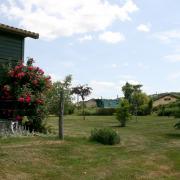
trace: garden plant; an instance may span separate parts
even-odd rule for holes
[[[6,67],[6,71],[4,71],[4,77],[0,84],[0,118],[8,120],[8,119],[17,121],[21,124],[24,116],[28,116],[28,121],[27,123],[31,130],[38,131],[43,131],[42,122],[45,116],[46,111],[45,110],[45,104],[44,97],[45,93],[51,86],[50,76],[44,75],[44,71],[38,67],[33,66],[34,60],[30,57],[25,65],[22,61],[15,66],[10,66]]]

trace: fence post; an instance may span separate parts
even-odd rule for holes
[[[64,90],[62,87],[62,90],[60,92],[60,103],[59,118],[59,139],[64,140]]]

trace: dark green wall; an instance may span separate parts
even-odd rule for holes
[[[2,32],[0,32],[0,62],[13,61],[17,61],[23,58],[24,42],[24,38],[23,38],[19,36],[6,33]]]
[[[2,32],[0,30],[0,76],[1,74],[2,65],[4,64],[8,64],[9,63],[13,64],[13,65],[17,63],[18,61],[23,59],[24,47],[24,38],[20,36],[15,35],[10,33]]]

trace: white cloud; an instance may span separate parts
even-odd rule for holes
[[[73,42],[68,43],[69,46],[73,46],[74,45]]]
[[[133,79],[128,81],[129,83],[134,85],[141,84],[139,81],[135,80],[134,81]]]
[[[111,82],[104,81],[100,81],[92,80],[90,83],[91,86],[92,84],[92,87],[99,88],[103,88],[101,89],[108,88],[113,88],[115,85],[115,83]]]
[[[110,66],[115,69],[116,68],[118,68],[118,64],[115,64],[115,63]]]
[[[79,42],[83,43],[85,41],[89,41],[93,40],[93,37],[90,35],[86,35],[82,37],[81,37],[77,40],[79,40]]]
[[[71,36],[75,34],[80,34],[105,30],[114,22],[118,20],[122,22],[131,20],[130,14],[137,11],[138,9],[137,5],[131,0],[127,0],[122,6],[114,3],[110,3],[110,0],[102,1],[104,0],[50,0],[8,0],[0,4],[0,15],[13,19],[18,21],[20,26],[27,29],[32,31],[39,32],[41,37],[48,39],[53,39],[64,36]]]
[[[157,93],[157,88],[158,87],[154,88],[151,86],[147,85],[143,85],[142,90],[148,94],[151,95],[149,94],[153,94]],[[165,92],[167,91],[163,91],[161,92]],[[162,90],[162,89],[161,88],[161,90]]]
[[[130,63],[127,62],[123,63],[124,68],[125,67],[128,67],[130,65],[128,64]]]
[[[138,62],[137,65],[138,68],[141,69],[146,69],[144,70],[149,69],[149,68],[150,67],[141,62]]]
[[[168,62],[174,63],[179,62],[180,62],[180,54],[171,54],[164,57]]]
[[[75,66],[73,62],[69,61],[63,61],[65,62],[60,62],[60,65],[64,67],[65,68],[73,68]]]
[[[173,81],[177,81],[175,80],[180,79],[180,72],[175,72],[173,73],[168,76],[168,80]]]
[[[125,39],[124,35],[119,32],[114,32],[109,31],[105,32],[99,35],[99,40],[104,41],[104,42],[114,44],[124,41]]]
[[[134,76],[129,74],[122,74],[124,75],[120,75],[119,78],[126,80],[130,80],[134,78]]]
[[[179,45],[175,45],[174,48],[174,50],[176,53],[180,53],[180,46]]]
[[[117,94],[119,94],[121,89],[120,90],[120,85],[118,83],[106,81],[101,81],[93,80],[89,82],[89,86],[92,87],[93,91],[92,90],[92,95],[89,97],[94,98],[100,98],[102,95],[102,97],[111,98],[116,98]],[[114,97],[112,97],[112,94],[114,94]]]
[[[140,24],[137,28],[138,31],[143,32],[150,32],[150,24]]]
[[[169,42],[173,39],[180,39],[180,30],[169,30],[171,31],[158,32],[154,34],[154,37],[164,42]]]
[[[133,75],[129,74],[123,74],[118,77],[120,79],[119,83],[121,87],[125,85],[126,83],[127,82],[134,85],[139,84],[141,83],[135,79],[137,78]]]
[[[63,77],[59,75],[51,73],[48,75],[50,75],[52,82],[61,81],[63,80]]]

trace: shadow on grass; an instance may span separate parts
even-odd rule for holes
[[[123,128],[123,129],[129,126],[125,125],[127,126],[115,125],[109,126],[112,128]]]
[[[172,139],[180,139],[180,133],[169,133],[165,135],[167,138]]]
[[[113,125],[109,127],[116,128],[120,128],[122,126],[118,125]]]

